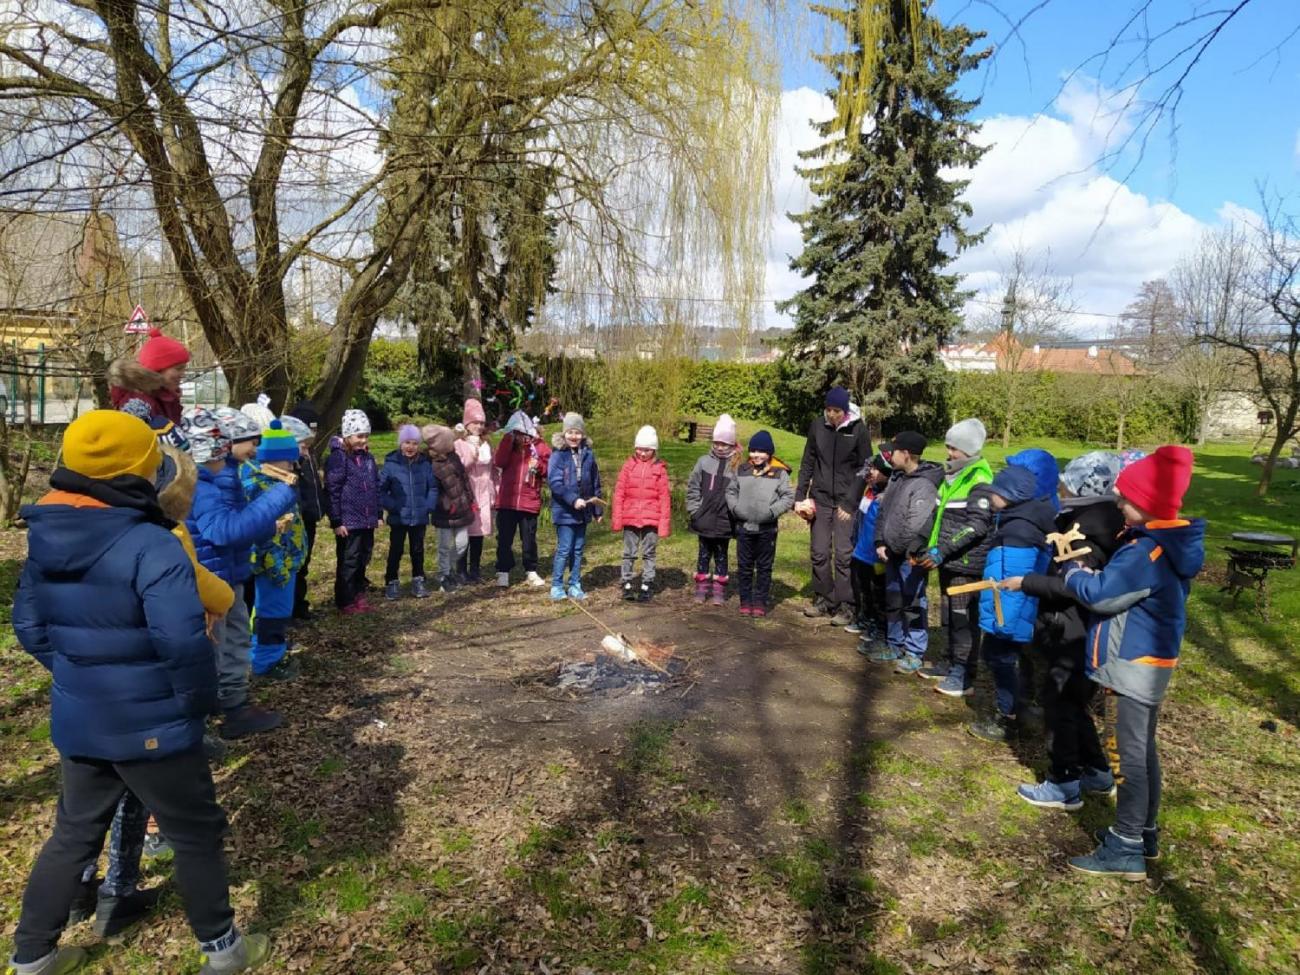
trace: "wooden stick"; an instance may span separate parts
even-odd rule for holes
[[[993,599],[995,616],[999,626],[1005,626],[1005,621],[1000,596],[1001,582],[997,580],[982,580],[978,582],[954,586],[947,589],[946,594],[950,596],[991,590]]]
[[[636,658],[639,663],[663,674],[668,674],[667,670],[646,658],[623,636],[612,629],[578,602],[571,597],[566,597],[576,607],[600,627],[628,648]]]
[[[295,486],[298,479],[297,475],[290,471],[285,471],[275,467],[267,465],[258,465],[258,469],[260,473],[271,478],[282,482],[290,486]]]

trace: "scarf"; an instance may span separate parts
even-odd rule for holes
[[[103,480],[92,479],[64,467],[59,467],[50,475],[50,486],[54,489],[87,496],[110,507],[135,509],[144,513],[150,521],[171,531],[177,523],[166,517],[158,501],[156,489],[152,482],[134,475],[126,474]]]

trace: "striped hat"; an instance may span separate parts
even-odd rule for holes
[[[297,461],[299,457],[298,443],[293,434],[284,428],[279,420],[275,418],[261,434],[262,438],[256,454],[258,462],[281,461]]]

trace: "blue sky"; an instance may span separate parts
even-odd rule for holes
[[[1101,160],[1140,122],[1144,104],[1158,96],[1186,61],[1141,87],[1131,88],[1142,73],[1138,21],[1105,59],[1097,58],[1139,5],[1137,0],[1051,0],[1020,28],[1020,39],[1008,38],[1008,24],[1036,5],[1037,0],[938,0],[937,13],[985,31],[998,53],[964,83],[966,93],[983,97],[975,118],[985,120],[985,140],[995,145],[978,172],[970,194],[979,224],[991,227],[989,241],[961,262],[974,288],[992,287],[1011,250],[1020,248],[1045,254],[1058,275],[1073,278],[1077,306],[1100,313],[1078,323],[1078,331],[1104,332],[1104,313],[1118,313],[1144,277],[1164,275],[1204,230],[1259,207],[1257,183],[1288,197],[1294,211],[1300,202],[1300,37],[1271,50],[1300,24],[1300,4],[1292,0],[1252,0],[1218,36],[1186,80],[1173,144],[1167,118],[1151,132],[1140,160],[1133,143],[1108,165]],[[786,141],[806,145],[811,138],[795,116],[826,109],[819,97],[828,79],[807,53],[824,43],[819,19],[805,15],[783,57],[782,129]],[[1145,26],[1152,34],[1199,11],[1230,5],[1180,0],[1152,0]],[[784,295],[799,283],[780,268],[782,253],[799,246],[778,218],[769,268],[769,294]],[[807,202],[784,157],[777,164],[778,207]],[[1193,24],[1174,31],[1151,50],[1157,63],[1192,41],[1205,28]]]

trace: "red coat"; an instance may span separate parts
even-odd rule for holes
[[[611,521],[612,529],[617,532],[626,528],[654,528],[660,537],[668,537],[671,529],[671,499],[668,469],[666,464],[658,458],[648,461],[640,461],[634,456],[625,461],[616,483]]]
[[[493,465],[500,470],[500,479],[494,504],[495,510],[513,510],[536,514],[540,512],[542,501],[542,485],[546,483],[548,466],[551,450],[543,441],[537,439],[531,450],[517,447],[519,441],[514,434],[506,434],[498,446],[493,459]],[[536,471],[530,476],[528,469],[529,458],[535,453],[538,463]]]

